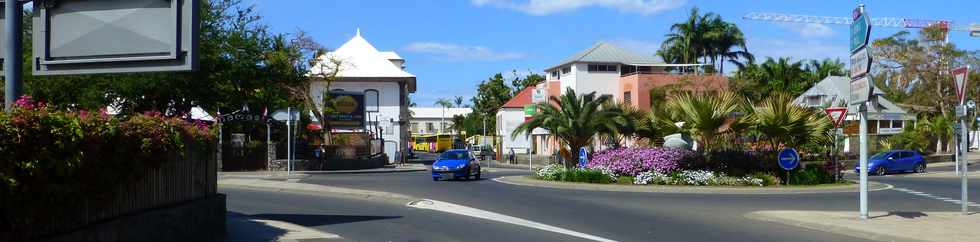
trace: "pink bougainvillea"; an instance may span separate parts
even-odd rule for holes
[[[618,175],[634,176],[642,172],[651,171],[668,174],[678,169],[681,161],[695,154],[690,151],[681,149],[661,148],[621,148],[606,150],[596,153],[591,160],[587,163],[586,167],[594,169],[607,169]]]

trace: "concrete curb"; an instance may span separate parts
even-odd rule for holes
[[[783,217],[773,216],[758,212],[753,212],[742,215],[744,217],[767,222],[787,225],[820,231],[839,234],[859,238],[880,241],[921,241],[918,240],[881,233],[876,233],[854,229],[842,226],[837,226],[806,222],[782,218]]]
[[[286,192],[312,195],[358,199],[387,202],[394,202],[400,204],[404,204],[411,201],[418,200],[417,198],[401,194],[386,192],[345,188],[303,183],[265,180],[259,179],[241,179],[231,178],[218,180],[218,186],[222,188],[232,188],[258,190],[277,192]]]
[[[651,185],[629,185],[607,184],[574,183],[568,182],[545,181],[534,179],[527,176],[505,176],[507,177],[494,178],[493,181],[511,185],[565,189],[595,191],[626,192],[661,193],[709,194],[728,194],[732,195],[747,194],[793,194],[858,192],[858,184],[834,186],[805,188],[791,187],[711,187],[685,186]],[[870,182],[870,191],[876,191],[890,189],[894,187],[885,183]]]

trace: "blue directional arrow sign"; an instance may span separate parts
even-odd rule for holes
[[[585,167],[588,161],[588,156],[587,151],[585,147],[581,147],[579,151],[579,166],[581,167]]]
[[[798,152],[792,148],[786,148],[781,151],[778,156],[778,162],[781,168],[788,170],[792,170],[799,166],[799,160],[800,160]]]

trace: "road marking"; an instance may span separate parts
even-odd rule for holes
[[[894,190],[914,195],[926,197],[945,202],[947,202],[959,205],[962,204],[961,200],[938,196],[927,193],[917,191],[904,188],[895,187]],[[968,202],[967,205],[973,207],[980,207],[980,204],[973,202]]]
[[[616,242],[614,240],[561,228],[510,216],[451,203],[428,199],[414,201],[407,204],[407,206],[415,208],[433,210],[461,215],[485,219],[522,226],[547,231],[568,235],[585,239],[604,242]]]

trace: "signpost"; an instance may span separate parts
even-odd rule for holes
[[[786,148],[781,151],[778,155],[778,162],[781,168],[787,171],[786,181],[788,186],[790,183],[790,174],[789,172],[799,166],[799,162],[800,160],[798,152],[792,148]]]
[[[272,115],[272,119],[278,121],[285,122],[287,127],[287,166],[286,164],[287,175],[291,173],[292,169],[293,148],[292,145],[292,137],[294,122],[299,121],[299,112],[294,110],[290,106],[285,110],[279,110],[275,111]]]
[[[866,12],[863,4],[859,4],[852,12],[853,21],[850,28],[851,78],[849,98],[849,103],[853,105],[859,105],[859,137],[860,143],[859,148],[860,186],[859,197],[860,219],[868,219],[868,206],[867,202],[868,184],[868,157],[867,116],[868,102],[873,101],[871,80],[868,74],[870,70],[870,64],[871,59],[868,55],[868,44],[871,30],[870,19]]]
[[[825,109],[825,113],[826,113],[834,126],[835,130],[832,141],[832,145],[831,150],[832,153],[831,158],[835,169],[834,173],[834,177],[835,181],[841,179],[841,168],[837,158],[838,136],[838,132],[836,132],[840,127],[842,125],[847,113],[848,109],[845,107],[830,107]]]
[[[961,179],[961,214],[968,215],[968,189],[967,168],[968,158],[967,160],[968,138],[967,133],[968,131],[965,120],[966,110],[967,109],[964,102],[968,80],[969,66],[965,66],[963,67],[956,68],[951,71],[953,77],[953,81],[955,85],[959,102],[959,106],[957,108],[957,115],[960,120],[960,145],[957,147],[962,154],[958,156],[957,164],[959,175]]]
[[[16,98],[22,95],[23,55],[22,32],[23,5],[27,2],[33,2],[33,59],[33,75],[60,75],[139,72],[192,71],[198,70],[198,55],[200,16],[200,0],[173,0],[169,1],[151,0],[96,0],[74,1],[38,0],[29,1],[17,0],[3,0],[4,15],[0,17],[18,21],[4,21],[3,40],[3,74],[5,78],[5,109],[9,112]]]
[[[579,167],[585,167],[588,161],[588,152],[586,148],[585,147],[581,147],[579,151]]]

